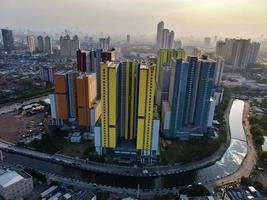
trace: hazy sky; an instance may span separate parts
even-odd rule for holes
[[[175,31],[177,35],[187,35],[210,36],[214,35],[227,36],[254,37],[266,34],[267,18],[266,12],[267,6],[267,0],[0,0],[0,27],[8,27],[12,29],[29,29],[39,31],[61,31],[65,29],[70,29],[74,30],[79,29],[83,32],[96,33],[96,32],[113,33],[138,33],[155,34],[156,28],[156,24],[163,19],[166,27]]]

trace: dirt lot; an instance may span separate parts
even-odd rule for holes
[[[0,115],[0,138],[4,139],[4,140],[16,143],[17,142],[21,139],[23,134],[25,134],[25,132],[30,130],[35,131],[33,130],[37,129],[42,127],[39,127],[39,123],[43,121],[44,115],[44,113],[38,113],[32,116],[28,116],[20,114],[18,114],[15,112],[10,112],[12,113],[8,113]]]

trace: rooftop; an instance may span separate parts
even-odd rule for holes
[[[117,68],[119,66],[119,62],[107,62],[109,68]]]
[[[2,170],[1,168],[0,172],[1,176],[0,174],[0,186],[4,188],[5,188],[17,182],[19,182],[19,181],[24,179],[21,175],[14,171],[6,170]]]

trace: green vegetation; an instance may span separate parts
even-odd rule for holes
[[[96,194],[96,199],[99,200],[107,200],[109,197],[109,193],[107,192],[102,191],[98,191]]]
[[[264,142],[264,136],[267,136],[267,122],[266,117],[267,119],[267,114],[262,114],[264,115],[257,115],[249,118],[250,126],[251,124],[251,129],[250,129],[252,134],[254,143],[257,151],[258,156],[261,161],[267,160],[267,152],[263,152],[262,150],[262,146]],[[259,105],[263,108],[267,109],[267,98],[264,98],[261,104]]]
[[[264,80],[256,79],[256,82],[262,84],[267,84],[267,80]]]
[[[263,108],[267,109],[267,97],[263,99],[261,105]]]
[[[213,154],[219,147],[217,140],[215,140],[207,138],[202,138],[204,139],[198,139],[186,141],[180,141],[178,140],[172,141],[172,143],[165,148],[165,151],[162,151],[161,154],[162,160],[162,164],[173,164],[176,162],[184,162],[182,163],[190,162],[194,160],[199,160],[203,158],[207,157]]]
[[[40,140],[35,140],[28,144],[24,144],[18,143],[18,145],[22,145],[22,146],[30,148],[34,150],[50,154],[53,154],[57,152],[58,151],[57,147],[53,145],[51,140],[48,134],[45,134],[41,137],[43,138],[39,141]]]
[[[224,97],[223,101],[220,105],[216,107],[215,118],[220,124],[218,127],[218,138],[202,137],[204,138],[186,141],[175,140],[163,150],[161,152],[162,164],[173,164],[176,162],[182,162],[184,163],[202,159],[207,157],[211,155],[219,149],[222,144],[226,144],[227,140],[227,134],[228,132],[225,120],[224,119],[224,113],[227,108],[231,98],[231,93],[227,88],[224,93]]]
[[[23,169],[26,170],[24,171],[34,177],[43,182],[46,182],[46,176],[42,174],[36,170],[34,169],[27,168]]]
[[[254,97],[265,96],[267,94],[265,90],[251,89],[249,89],[245,87],[234,87],[236,88],[231,88],[231,93],[235,95],[241,95],[239,96],[244,95],[246,97]]]
[[[25,99],[30,98],[37,96],[49,94],[52,90],[52,86],[49,85],[45,87],[39,86],[35,86],[30,89],[23,91],[24,92],[16,96],[1,97],[0,100],[0,104],[10,103],[11,102]]]
[[[202,185],[193,185],[193,186],[181,189],[180,192],[180,194],[185,194],[190,197],[203,196],[209,196],[210,194],[210,193],[207,188],[206,188]]]
[[[93,142],[89,142],[88,147],[84,150],[83,155],[88,156],[95,152],[95,148]]]
[[[240,184],[243,185],[248,185],[250,182],[249,178],[242,176],[241,179]]]

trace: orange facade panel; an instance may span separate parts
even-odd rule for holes
[[[78,108],[78,117],[79,115],[78,120],[78,124],[82,126],[88,125],[86,121],[86,116],[83,115],[85,114],[87,113],[85,113],[83,108]]]
[[[58,120],[59,119],[68,119],[68,115],[67,100],[67,96],[64,94],[55,94],[56,106],[56,111]]]
[[[63,74],[55,74],[54,77],[54,85],[55,93],[66,93],[67,85],[66,87],[65,75]]]
[[[90,102],[91,104],[90,97],[90,87],[89,83],[90,77],[88,76],[84,76],[83,79],[83,84],[84,88],[83,86],[84,94],[84,103],[86,110],[88,110],[89,113]]]
[[[66,85],[65,74],[55,74],[54,77],[54,82],[55,96],[56,106],[57,118],[60,119],[68,119],[68,112],[67,97],[66,93],[67,87]]]
[[[91,80],[91,78],[95,78],[95,76],[87,75],[83,75],[79,77],[78,77],[76,82],[77,92],[77,96],[78,114],[78,121],[79,125],[88,126],[90,125],[90,108],[92,100],[91,95],[91,84],[93,84]]]
[[[83,98],[84,100],[83,95],[83,80],[79,78],[76,80],[77,94],[77,103],[78,107],[82,107],[81,106],[83,107]]]

